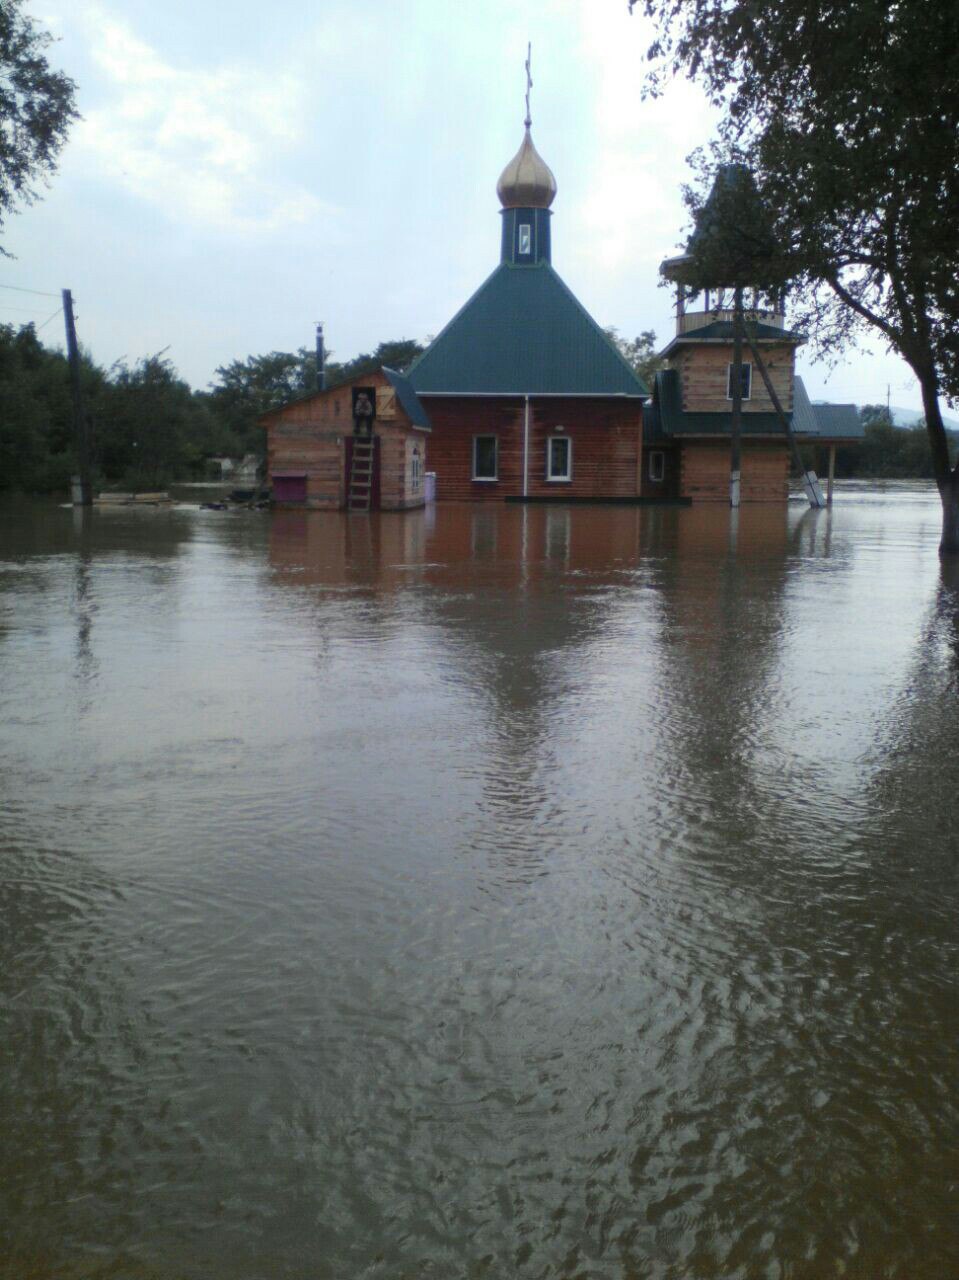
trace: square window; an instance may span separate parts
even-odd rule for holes
[[[528,255],[531,251],[531,224],[522,224],[519,226],[518,239],[518,253],[522,255]]]
[[[648,471],[649,480],[654,483],[663,483],[665,476],[665,455],[663,451],[659,450],[650,452]]]
[[[482,481],[497,481],[498,447],[497,436],[476,436],[473,440],[473,468],[472,479]]]
[[[547,444],[547,481],[571,481],[572,442],[569,437],[557,436],[551,436]]]
[[[741,368],[741,374],[742,400],[746,401],[751,398],[751,363],[743,362]],[[731,400],[733,396],[734,385],[733,380],[734,365],[731,362],[728,366],[727,379],[727,399]]]

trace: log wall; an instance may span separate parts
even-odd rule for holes
[[[570,497],[619,497],[636,495],[642,449],[642,410],[638,400],[559,398],[531,398],[528,473],[529,496]],[[436,472],[438,500],[502,501],[504,497],[523,494],[524,399],[517,397],[488,398],[424,397],[432,427],[430,442],[430,469]],[[572,441],[572,481],[550,481],[546,479],[547,439],[552,435],[568,435]],[[498,477],[495,482],[472,479],[473,439],[479,435],[496,435],[498,442]]]
[[[396,402],[396,397],[384,374],[380,371],[359,376],[350,383],[290,404],[270,415],[266,420],[268,475],[284,471],[303,471],[307,481],[307,508],[325,510],[345,508],[347,487],[345,438],[353,433],[351,388],[355,384],[377,387],[377,417],[374,429],[380,440],[380,506],[392,510],[413,508],[424,505],[423,475],[426,469],[429,433],[414,428]],[[413,485],[413,448],[420,452],[420,483]]]
[[[687,412],[731,412],[731,400],[727,399],[728,367],[732,360],[732,345],[682,346],[670,360],[670,365],[680,371],[683,409]],[[764,344],[761,352],[772,382],[785,412],[790,413],[793,407],[794,347],[788,344]],[[748,348],[744,348],[744,362],[752,364],[751,398],[743,403],[743,412],[774,412],[773,406],[760,374],[751,357]]]
[[[730,474],[730,447],[728,441],[716,442],[687,442],[682,445],[680,469],[680,493],[696,502],[729,502]],[[742,503],[763,502],[785,502],[788,498],[789,451],[786,443],[744,441],[742,461],[741,498]]]

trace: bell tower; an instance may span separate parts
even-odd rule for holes
[[[739,366],[739,397],[734,396],[734,361],[736,298],[740,294],[741,315],[753,342],[765,353],[764,360],[786,412],[792,411],[795,353],[806,337],[788,330],[785,323],[785,289],[747,287],[751,263],[750,254],[755,255],[759,275],[764,273],[773,250],[762,257],[764,227],[758,221],[761,211],[748,170],[738,165],[726,165],[719,169],[713,187],[697,219],[685,253],[662,261],[660,274],[676,286],[676,334],[659,355],[679,374],[683,412],[705,414],[712,431],[728,431],[734,398],[738,398],[746,422],[758,415],[773,415],[773,405],[747,351]]]

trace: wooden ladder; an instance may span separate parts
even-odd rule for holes
[[[347,510],[352,511],[370,511],[371,507],[375,453],[375,437],[365,438],[354,437],[349,488],[347,498]]]

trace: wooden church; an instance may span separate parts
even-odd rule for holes
[[[377,403],[372,435],[381,440],[369,462],[370,483],[365,484],[366,458],[358,465],[350,402],[356,387],[326,389],[265,415],[269,475],[275,504],[313,508],[375,507],[399,509],[422,504],[425,495],[412,466],[414,449],[418,456],[417,476],[433,471],[438,500],[632,499],[642,492],[643,407],[651,392],[561,279],[551,263],[551,209],[557,190],[554,176],[534,146],[528,115],[522,145],[497,182],[502,222],[500,263],[403,377],[390,369],[360,380]]]
[[[497,186],[502,221],[500,263],[409,370],[408,377],[431,419],[430,466],[437,474],[437,498],[478,500],[635,497],[641,490],[642,406],[650,391],[565,284],[551,262],[551,209],[557,190],[554,176],[533,145],[528,116],[521,148],[503,171]]]
[[[333,509],[404,509],[424,505],[426,471],[435,473],[435,497],[441,501],[727,501],[729,488],[732,327],[727,290],[705,290],[699,310],[688,306],[685,287],[678,283],[676,333],[661,354],[666,366],[649,389],[564,283],[551,261],[551,219],[558,184],[533,143],[528,110],[524,138],[497,183],[502,222],[500,264],[404,374],[385,369],[344,386],[318,392],[264,416],[269,474],[275,505]],[[859,434],[857,414],[843,420],[844,435],[836,431],[842,415],[818,418],[795,375],[795,351],[805,338],[786,329],[782,299],[754,298],[750,317],[772,378],[800,436],[833,448]],[[787,498],[789,455],[783,428],[748,362],[743,368],[743,501],[781,501]],[[662,264],[667,277],[679,258]],[[370,411],[357,417],[358,402]]]

